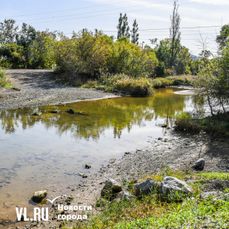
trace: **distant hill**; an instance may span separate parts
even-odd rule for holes
[[[195,55],[191,54],[190,53],[190,58],[194,61],[199,59],[201,58]]]

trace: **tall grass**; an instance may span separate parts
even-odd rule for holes
[[[108,91],[112,91],[130,95],[134,97],[143,97],[153,95],[154,93],[152,80],[147,78],[133,78],[128,76],[124,74],[117,74],[115,75],[102,75],[100,79],[101,84],[102,84],[107,86],[106,90]]]
[[[0,68],[0,87],[5,87],[8,83],[9,85],[9,78],[8,80],[7,75],[5,71]]]

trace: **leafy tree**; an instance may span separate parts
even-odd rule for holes
[[[175,64],[176,59],[181,47],[180,43],[181,35],[180,30],[179,32],[180,22],[180,17],[178,13],[178,9],[177,0],[175,0],[174,3],[173,13],[171,17],[171,24],[170,33],[171,45],[170,66],[171,70],[172,68]]]
[[[132,33],[131,38],[132,38],[131,41],[132,43],[137,44],[138,44],[139,36],[138,29],[138,25],[136,20],[135,18],[133,25]]]
[[[128,19],[126,14],[125,13],[123,17],[121,12],[120,15],[119,22],[117,28],[118,29],[117,38],[118,39],[122,37],[128,37],[126,38],[130,39],[130,29],[128,25]]]
[[[1,65],[5,67],[20,68],[24,67],[25,59],[23,55],[24,50],[23,47],[24,46],[20,46],[14,43],[8,43],[1,45],[0,49]]]
[[[33,41],[35,40],[37,36],[37,32],[36,31],[32,26],[28,25],[25,23],[23,23],[22,26],[21,30],[16,34],[16,38],[17,44],[24,47],[25,48],[27,48],[32,42]]]
[[[12,19],[8,19],[7,21],[5,18],[4,22],[1,22],[0,25],[0,44],[12,43],[15,42],[16,38],[16,35],[18,30],[18,26],[15,26],[15,23],[16,21]]]
[[[98,77],[99,73],[106,70],[106,62],[109,57],[110,53],[109,45],[113,44],[113,39],[105,35],[101,31],[97,31],[95,34],[85,29],[77,34],[74,32],[72,39],[64,39],[56,43],[56,51],[55,55],[56,57],[57,67],[60,71],[67,72],[72,75],[76,77],[78,75],[82,75],[93,78]]]
[[[216,112],[220,112],[220,107],[226,115],[226,108],[229,104],[229,44],[227,44],[222,50],[221,56],[210,61],[208,59],[200,70],[196,81],[194,86],[197,88],[197,97],[201,100],[204,96],[207,100],[212,115],[216,114]],[[201,60],[204,61],[206,60]]]
[[[28,57],[29,67],[34,68],[51,68],[53,64],[55,64],[54,54],[55,40],[54,38],[50,36],[51,35],[45,32],[39,32],[36,39],[29,45],[28,50]]]
[[[221,28],[220,35],[217,36],[216,41],[219,45],[219,50],[220,50],[224,49],[222,48],[226,46],[228,41],[229,41],[229,24],[227,25],[225,25]]]

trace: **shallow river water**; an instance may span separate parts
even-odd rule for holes
[[[166,129],[160,127],[160,124],[174,125],[172,117],[178,112],[186,110],[192,110],[194,106],[192,98],[188,93],[179,93],[181,89],[159,89],[154,97],[141,98],[121,97],[109,99],[86,101],[63,105],[4,111],[0,111],[0,202],[1,208],[0,219],[10,217],[12,221],[16,218],[15,207],[26,207],[30,206],[29,201],[34,191],[47,189],[51,196],[56,196],[61,193],[66,192],[66,187],[74,187],[82,178],[77,174],[83,172],[89,176],[98,170],[103,165],[108,164],[111,158],[119,159],[125,152],[134,150],[145,147],[156,138],[163,136]],[[93,167],[87,171],[83,166],[87,163]],[[72,107],[76,114],[70,114],[66,112]],[[34,111],[43,113],[38,116],[33,116]]]

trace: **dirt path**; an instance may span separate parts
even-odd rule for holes
[[[97,99],[107,97],[114,97],[114,95],[112,94],[85,88],[78,88],[61,85],[56,83],[49,78],[53,75],[53,70],[8,70],[8,75],[16,89],[17,87],[20,91],[15,90],[11,88],[0,88],[0,109],[14,109],[26,107],[60,104],[82,100],[93,99]]]

